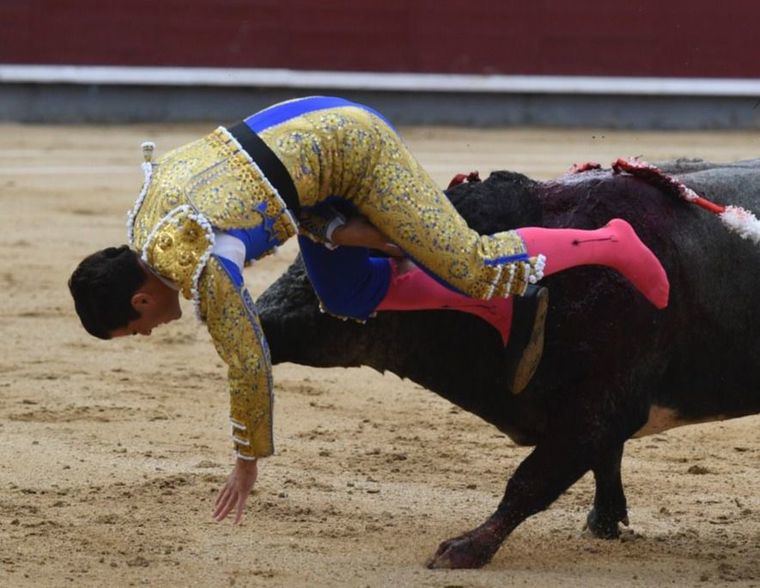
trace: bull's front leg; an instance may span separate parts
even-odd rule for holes
[[[627,506],[621,476],[621,464],[623,452],[623,444],[622,443],[599,455],[597,462],[593,467],[596,489],[594,504],[587,517],[587,529],[596,537],[604,539],[613,539],[619,537],[620,533],[619,523],[628,524]]]
[[[478,568],[488,563],[506,538],[516,527],[530,516],[546,508],[592,467],[593,451],[581,442],[582,437],[575,435],[571,438],[561,435],[552,435],[551,439],[543,440],[519,466],[507,484],[506,492],[496,512],[478,527],[462,535],[443,542],[427,564],[429,568]]]

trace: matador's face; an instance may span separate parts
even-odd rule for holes
[[[139,288],[132,297],[131,302],[134,309],[141,315],[137,318],[132,320],[126,326],[110,331],[111,338],[133,335],[150,335],[153,329],[163,324],[179,319],[182,313],[179,301],[179,292],[165,284],[154,275],[149,274],[144,285]]]

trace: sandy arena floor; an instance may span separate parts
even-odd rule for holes
[[[0,586],[76,585],[277,586],[700,586],[729,583],[733,586],[760,586],[760,417],[685,428],[628,443],[624,471],[633,534],[609,543],[584,537],[581,531],[592,497],[592,479],[588,475],[550,508],[519,527],[488,567],[479,571],[428,571],[423,565],[440,541],[480,523],[496,507],[509,474],[528,453],[491,428],[412,383],[364,369],[319,370],[284,364],[275,368],[277,456],[265,461],[243,525],[215,524],[210,517],[213,499],[231,467],[224,372],[205,332],[185,305],[186,318],[145,337],[104,343],[88,337],[78,324],[64,282],[80,258],[99,247],[125,242],[124,218],[141,185],[139,141],[156,139],[159,154],[205,132],[210,125],[182,126],[77,127],[0,125],[0,281],[4,293],[0,317]],[[685,155],[725,161],[759,156],[760,133],[623,133],[599,131],[409,129],[405,138],[441,184],[459,171],[511,169],[542,179],[561,174],[573,161],[596,160],[607,164],[618,156],[641,154],[652,160]],[[247,272],[248,285],[256,295],[288,265],[296,253],[293,243]]]

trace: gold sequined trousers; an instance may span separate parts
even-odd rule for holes
[[[415,262],[447,284],[471,297],[485,299],[523,293],[528,283],[541,278],[542,258],[529,258],[521,237],[513,230],[482,236],[470,228],[429,175],[409,151],[395,130],[378,114],[363,106],[337,99],[341,105],[309,111],[307,98],[303,111],[268,128],[256,128],[266,125],[254,116],[246,120],[285,165],[294,181],[302,206],[312,206],[330,197],[339,196],[349,201],[378,228],[403,249]],[[293,110],[294,101],[283,105]],[[272,116],[272,108],[263,113]]]

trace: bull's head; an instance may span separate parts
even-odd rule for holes
[[[309,280],[300,256],[286,272],[261,295],[257,301],[259,315],[271,350],[273,363],[292,362],[322,367],[362,365],[368,363],[366,356],[358,353],[366,350],[361,342],[366,336],[362,325],[349,321],[339,320],[320,311],[319,302]]]

